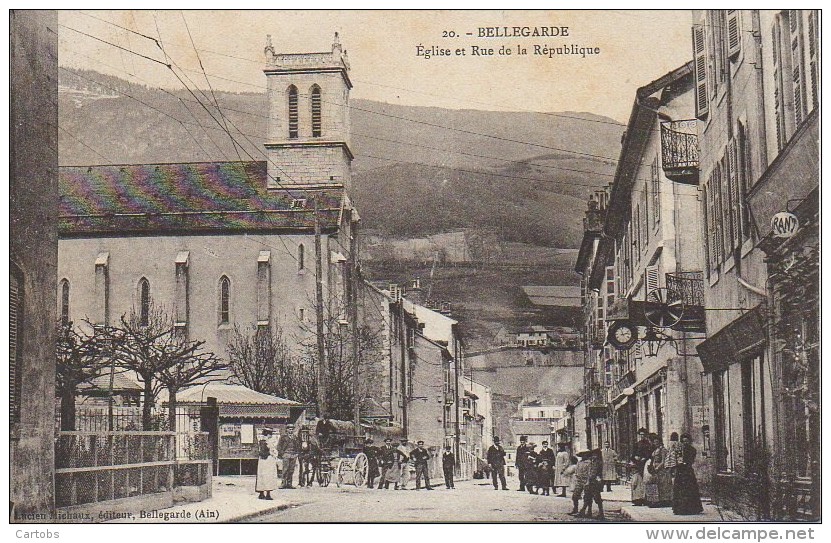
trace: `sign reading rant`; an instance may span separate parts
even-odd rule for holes
[[[794,214],[786,212],[779,212],[774,215],[771,220],[771,225],[773,236],[777,238],[789,238],[796,234],[799,227],[799,223],[798,219]]]

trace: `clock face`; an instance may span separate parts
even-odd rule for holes
[[[619,343],[624,344],[628,343],[632,339],[633,335],[632,329],[627,326],[621,326],[616,329],[614,334],[615,338]]]

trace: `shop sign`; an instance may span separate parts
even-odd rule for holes
[[[799,228],[799,223],[798,219],[794,214],[787,212],[780,212],[775,214],[771,220],[772,233],[775,238],[789,238],[795,235],[795,234]]]

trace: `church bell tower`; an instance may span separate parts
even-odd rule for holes
[[[349,147],[349,93],[352,86],[349,76],[350,68],[346,52],[340,44],[339,35],[335,33],[331,51],[308,53],[276,53],[269,34],[265,48],[268,104],[269,113],[266,149],[269,188],[307,188],[343,185],[348,189],[351,183],[350,167],[353,156]]]

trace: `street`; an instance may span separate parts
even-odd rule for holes
[[[284,510],[254,518],[253,522],[497,522],[598,522],[594,520],[574,518],[567,514],[571,509],[571,500],[553,496],[545,497],[517,491],[518,485],[516,479],[509,479],[509,491],[495,491],[490,483],[482,480],[458,481],[455,489],[449,490],[442,485],[431,492],[424,489],[415,492],[413,483],[405,490],[380,490],[347,486],[338,488],[334,485],[324,488],[317,487],[278,492],[280,499],[289,499],[293,504]],[[609,504],[610,510],[606,512],[607,520],[621,521],[619,502]],[[283,497],[286,492],[290,493],[290,498]]]

